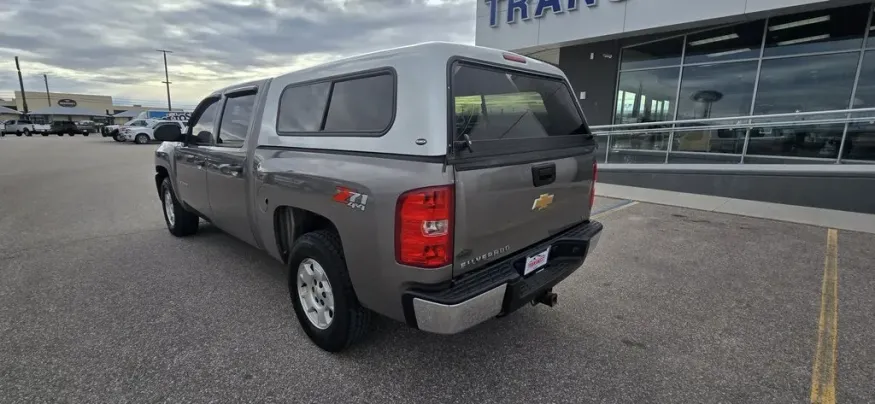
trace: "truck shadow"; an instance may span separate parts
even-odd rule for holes
[[[398,401],[427,402],[442,402],[463,397],[472,402],[482,402],[486,396],[495,402],[516,402],[521,397],[543,397],[547,402],[580,401],[573,398],[594,392],[590,383],[617,389],[617,380],[625,378],[627,383],[637,383],[634,379],[651,377],[642,374],[659,375],[640,360],[649,350],[642,344],[625,342],[586,326],[581,316],[559,307],[552,309],[542,306],[527,306],[508,316],[491,320],[457,335],[440,335],[423,332],[387,318],[375,316],[366,337],[342,353],[330,355],[311,344],[293,315],[288,297],[286,268],[263,252],[231,237],[212,225],[202,223],[200,233],[190,240],[200,246],[251,262],[258,284],[270,283],[271,292],[256,298],[280,313],[291,344],[284,349],[315,358],[325,366],[335,367],[340,374],[356,373],[357,385],[373,386],[375,396],[363,391],[362,397],[384,397],[389,394]],[[611,396],[609,392],[601,391],[593,397]],[[237,269],[228,267],[229,273]],[[386,386],[394,386],[390,392]]]

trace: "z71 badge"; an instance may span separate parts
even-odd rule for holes
[[[343,187],[337,187],[336,192],[333,198],[334,201],[347,205],[348,207],[362,211],[365,211],[367,205],[368,195],[356,192],[350,189]]]

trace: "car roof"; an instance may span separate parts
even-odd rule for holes
[[[274,78],[301,82],[339,75],[357,72],[368,69],[414,63],[430,64],[431,63],[446,64],[450,58],[459,57],[485,61],[514,68],[521,68],[551,75],[564,76],[561,70],[555,66],[545,62],[506,51],[492,48],[464,44],[434,41],[393,48],[340,59],[280,75]],[[211,96],[220,95],[228,91],[253,86],[258,86],[268,79],[262,79],[236,84],[213,92]],[[514,55],[525,59],[525,64],[506,60],[503,55]]]

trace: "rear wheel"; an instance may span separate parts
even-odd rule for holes
[[[182,237],[192,235],[197,232],[199,223],[199,217],[193,213],[186,210],[179,202],[174,194],[168,178],[166,178],[162,181],[161,188],[161,200],[166,224],[171,234],[178,237]]]
[[[44,132],[40,134],[43,136],[46,137],[48,136],[48,133]]]
[[[57,133],[58,136],[61,137],[65,134],[62,133]]]
[[[72,137],[76,134],[72,132],[71,132],[67,134],[69,135],[68,136]]]
[[[335,232],[328,230],[319,230],[302,235],[295,243],[290,253],[290,276],[289,283],[290,295],[297,319],[307,335],[318,347],[330,352],[339,352],[362,337],[367,330],[372,313],[360,305],[354,291],[349,276],[339,237]]]
[[[29,137],[32,136],[32,135],[29,129],[24,129],[23,133],[24,135]]]
[[[20,137],[22,136],[22,132],[21,131],[17,131],[16,134],[16,136]]]

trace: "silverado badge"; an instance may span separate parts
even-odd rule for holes
[[[540,211],[548,207],[553,202],[554,196],[553,194],[542,194],[534,200],[533,204],[531,209]]]

